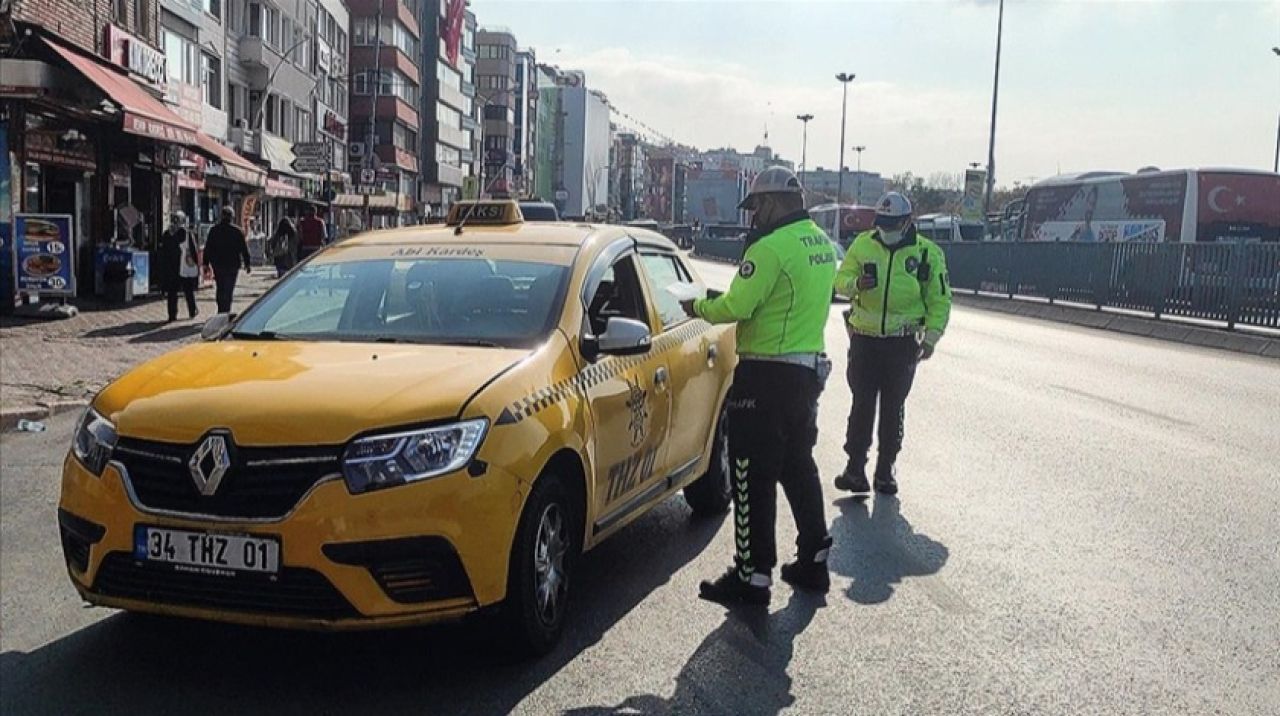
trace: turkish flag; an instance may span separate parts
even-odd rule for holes
[[[446,47],[446,55],[451,65],[457,66],[465,16],[465,0],[448,0],[448,4],[444,26],[442,34]]]

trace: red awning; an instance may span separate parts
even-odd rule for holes
[[[165,106],[163,102],[149,94],[140,86],[123,73],[114,70],[93,58],[49,41],[48,45],[81,74],[109,97],[123,111],[123,128],[125,132],[166,142],[197,145],[198,129],[183,120]]]
[[[199,131],[195,146],[208,155],[222,162],[228,178],[241,183],[257,187],[265,186],[266,173],[263,169],[206,134]]]

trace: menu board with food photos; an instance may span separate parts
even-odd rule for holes
[[[75,243],[72,234],[72,217],[68,215],[28,214],[14,214],[14,235],[17,281],[17,288],[19,292],[47,295],[75,295],[74,249]]]

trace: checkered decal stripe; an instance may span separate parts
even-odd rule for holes
[[[562,401],[575,391],[584,391],[640,365],[649,359],[652,353],[662,354],[710,330],[711,324],[701,320],[693,320],[674,330],[663,334],[654,342],[651,354],[621,357],[609,356],[587,367],[576,375],[547,387],[541,388],[507,406],[496,421],[496,425],[506,425],[520,422]]]

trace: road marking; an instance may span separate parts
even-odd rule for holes
[[[1055,384],[1050,387],[1072,394],[1126,410],[1144,415],[1178,425],[1192,427],[1194,423],[1127,403],[1119,401],[1103,396],[1062,385]]]

